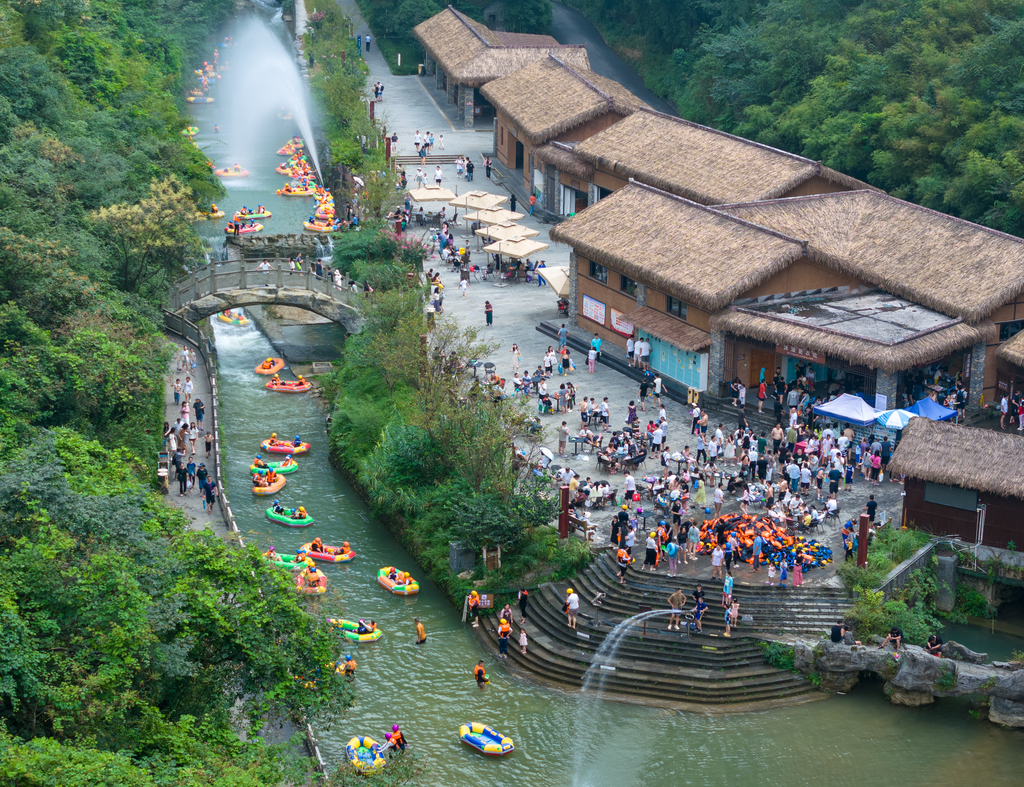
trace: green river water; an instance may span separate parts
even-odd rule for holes
[[[254,328],[239,329],[214,322],[220,369],[220,404],[226,485],[243,535],[286,553],[318,534],[326,544],[350,541],[358,557],[347,565],[322,565],[332,587],[341,591],[346,618],[374,618],[386,634],[376,644],[339,644],[339,654],[351,651],[358,661],[357,704],[332,730],[317,730],[326,759],[338,762],[351,735],[370,735],[380,740],[393,722],[400,722],[409,740],[430,763],[432,784],[456,787],[483,785],[575,786],[764,785],[960,784],[969,781],[984,787],[1021,784],[1024,771],[1024,733],[969,718],[967,700],[941,700],[929,707],[914,709],[891,706],[878,682],[867,681],[848,695],[759,713],[699,715],[603,701],[540,687],[509,674],[494,660],[487,661],[492,685],[482,693],[473,682],[472,667],[483,654],[458,612],[422,574],[408,555],[329,464],[323,411],[310,397],[269,393],[252,367],[274,351],[266,338]],[[252,177],[230,183],[225,210],[263,202],[276,213],[267,230],[293,232],[308,208],[267,194],[286,180],[273,172],[277,149],[297,127],[272,117],[252,121],[226,103],[195,109],[201,141],[218,165],[241,162]],[[247,479],[249,462],[272,431],[284,438],[299,434],[313,446],[278,497],[290,505],[305,505],[318,524],[304,531],[271,524],[262,513],[270,501],[250,495]],[[514,739],[517,750],[503,759],[486,758],[459,743],[458,726],[472,720],[488,723]],[[376,571],[386,564],[410,570],[421,583],[421,594],[409,599],[393,596],[376,585]],[[1003,658],[1024,642],[1008,636],[964,626],[956,631],[956,639]],[[425,646],[414,645],[413,616],[423,620],[429,638]],[[283,32],[272,8],[257,15],[275,36]],[[259,39],[238,34],[237,47],[262,46]],[[211,135],[212,122],[221,124],[221,135]],[[301,342],[301,329],[294,329],[290,340]],[[323,328],[317,328],[314,341],[324,342]]]

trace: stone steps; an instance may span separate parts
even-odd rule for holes
[[[438,165],[454,165],[458,158],[458,154],[442,154],[438,155],[427,155],[421,165],[421,158],[417,155],[392,156],[392,162],[399,168],[425,166],[434,167]]]

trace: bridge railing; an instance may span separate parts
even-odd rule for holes
[[[345,275],[341,275],[338,285],[329,275],[317,276],[312,267],[305,270],[292,270],[287,263],[279,258],[211,263],[192,272],[186,277],[174,283],[171,289],[171,309],[176,311],[191,302],[222,291],[268,287],[302,289],[322,294],[346,305],[350,304],[352,281]]]

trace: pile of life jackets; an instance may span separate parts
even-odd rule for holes
[[[739,560],[752,565],[754,538],[760,534],[762,542],[762,560],[778,565],[784,561],[790,569],[794,564],[797,550],[810,557],[810,561],[804,561],[804,569],[822,567],[832,561],[832,550],[815,540],[789,534],[786,528],[775,523],[768,517],[735,513],[703,521],[700,532],[701,551],[710,555],[717,543],[717,530],[722,523],[726,526],[725,533],[734,535],[740,546]]]

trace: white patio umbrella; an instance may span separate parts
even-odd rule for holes
[[[512,238],[505,240],[501,240],[484,247],[484,250],[493,253],[497,253],[516,259],[526,258],[549,248],[549,244],[526,238]]]
[[[466,214],[464,217],[466,221],[470,222],[474,221],[489,225],[518,220],[524,218],[524,214],[511,211],[501,208],[491,208],[493,209],[479,210],[475,212]]]
[[[507,197],[502,195],[494,194],[480,190],[475,190],[456,197],[448,202],[450,205],[471,210],[491,209],[507,201]]]
[[[883,413],[876,418],[876,422],[887,428],[897,430],[903,429],[912,418],[918,417],[917,414],[904,409],[895,409]]]
[[[413,189],[408,192],[409,198],[416,202],[425,202],[440,201],[447,202],[455,196],[453,192],[445,188],[434,186],[424,186]]]
[[[484,238],[495,241],[500,240],[506,240],[512,238],[525,238],[538,236],[541,233],[537,230],[509,221],[491,225],[485,227],[477,230],[475,234]]]

